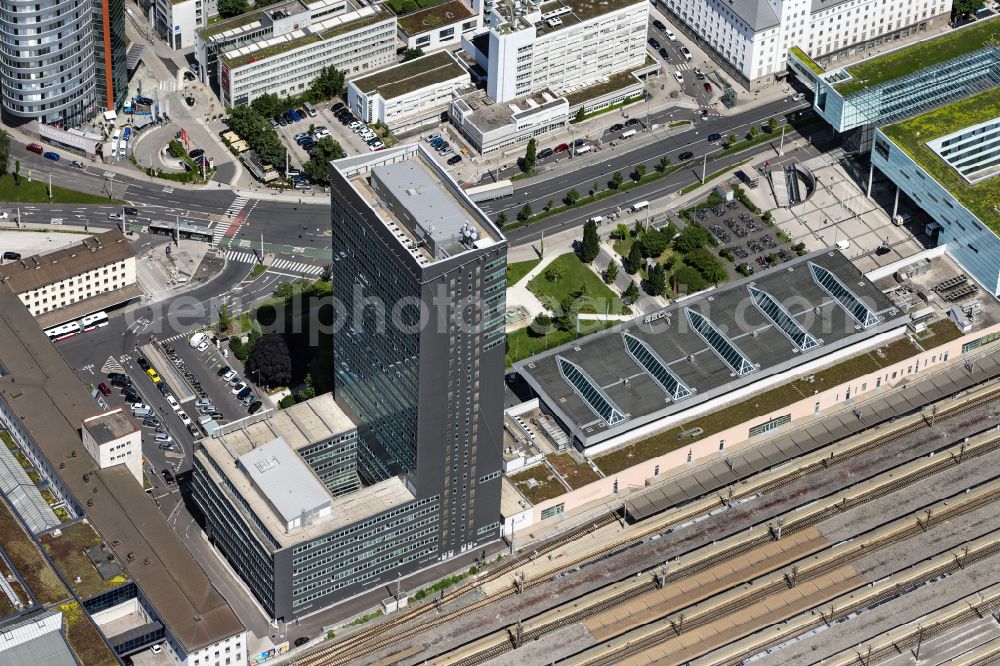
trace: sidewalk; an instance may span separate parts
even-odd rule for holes
[[[552,252],[545,255],[537,265],[533,268],[520,280],[514,285],[507,285],[506,307],[519,306],[524,308],[528,314],[524,321],[530,324],[537,315],[548,310],[527,287],[528,283],[546,269],[550,263],[562,253]]]

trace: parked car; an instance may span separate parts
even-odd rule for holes
[[[569,148],[568,144],[564,143],[558,145],[553,149],[555,153],[566,152]]]
[[[98,385],[98,389],[102,395],[107,396],[113,395],[111,390],[105,383],[101,383]]]
[[[463,158],[459,155],[454,155],[454,156],[448,159],[447,164],[450,165],[455,165],[461,162]]]
[[[121,382],[124,384],[131,384],[131,381],[128,376],[122,373],[113,372],[107,374],[108,379],[114,382],[116,381]]]
[[[792,101],[801,101],[805,99],[805,94],[800,92],[792,96]]]
[[[623,124],[627,127],[630,127],[639,124],[640,120],[637,118],[630,118]],[[585,141],[581,140],[577,140],[581,142],[576,145],[579,145]]]
[[[229,382],[233,377],[237,375],[236,370],[228,369],[225,373],[221,375],[221,376],[224,381]]]
[[[5,251],[3,254],[3,260],[18,260],[21,258],[21,254],[16,252],[10,251]]]
[[[622,131],[624,128],[623,124],[619,123],[617,123],[613,125],[607,130],[607,132],[616,133]]]
[[[693,153],[690,151],[684,151],[678,155],[678,159],[682,161],[689,160],[693,158]]]
[[[192,81],[196,80],[196,76],[193,72],[189,71],[185,71],[183,75],[184,80],[188,81]]]
[[[661,21],[657,19],[653,21],[653,25],[659,30],[665,32],[666,28],[665,24]]]
[[[189,156],[193,159],[197,158],[203,155],[205,151],[203,149],[197,148],[191,151],[190,150]]]
[[[286,119],[287,114],[283,114],[278,116],[273,119],[281,126],[286,126],[291,118]]]
[[[141,356],[139,356],[136,360],[141,369],[145,371],[150,370],[151,366],[148,361],[148,360]]]
[[[298,122],[302,120],[302,118],[299,114],[296,109],[291,109],[287,112],[293,122]]]
[[[284,112],[280,117],[282,121],[282,125],[286,125],[292,123],[293,119],[289,112]]]
[[[270,118],[269,121],[272,127],[276,128],[280,125],[279,121],[275,118]]]
[[[245,386],[240,392],[235,395],[238,400],[243,400],[252,393],[251,387]]]
[[[659,51],[659,55],[665,60],[669,60],[670,58],[669,52],[664,48],[660,48]]]
[[[184,425],[188,425],[191,424],[191,420],[189,416],[183,411],[177,411],[177,415]]]
[[[254,414],[262,408],[262,404],[259,400],[255,400],[248,406],[247,410],[249,414]]]
[[[438,153],[442,156],[449,154],[453,151],[451,147],[449,146],[444,146]]]
[[[151,416],[147,416],[142,420],[142,425],[148,427],[156,427],[160,426],[160,422],[158,418]]]
[[[144,411],[150,411],[151,409],[148,405],[141,402],[133,402],[130,406],[131,411],[135,412]]]
[[[306,636],[298,637],[294,642],[294,647],[300,647],[305,644],[309,642],[310,638]]]
[[[425,137],[425,141],[429,143],[435,139],[439,138],[441,134],[435,133],[433,133]]]
[[[34,143],[30,143],[26,146],[26,150],[40,155],[43,154],[44,150],[40,145]]]
[[[543,159],[552,156],[554,153],[553,149],[549,148],[545,148],[538,152],[536,156],[537,159]]]
[[[676,41],[676,37],[674,33],[661,24],[662,27],[659,28],[667,37],[670,41]]]
[[[656,39],[652,37],[648,39],[648,44],[655,50],[657,50],[661,48],[660,44]]]
[[[177,412],[181,411],[181,407],[175,398],[171,394],[164,397],[168,403],[171,407],[173,411]]]
[[[224,417],[222,413],[218,411],[214,411],[209,414],[212,418],[216,420],[221,419],[225,418]]]
[[[232,394],[237,395],[247,387],[247,383],[241,382],[232,387],[231,392]]]
[[[208,340],[204,340],[197,346],[197,351],[202,352],[204,352],[209,346],[210,342]]]
[[[686,61],[691,61],[692,57],[691,53],[685,45],[680,46],[680,50]]]
[[[50,160],[55,161],[59,161],[60,157],[59,153],[52,151],[48,151],[43,153],[43,157]]]
[[[154,437],[156,442],[171,442],[172,438],[169,434],[165,433],[156,433]]]
[[[345,106],[343,102],[337,102],[331,107],[331,111],[336,112],[341,111],[339,110],[344,109]]]
[[[152,368],[146,370],[147,374],[154,383],[158,383],[162,381],[156,370]]]

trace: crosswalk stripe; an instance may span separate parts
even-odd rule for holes
[[[281,259],[274,262],[271,267],[276,270],[280,270],[311,275],[316,275],[322,272],[322,267],[310,264],[288,260]]]
[[[227,260],[245,263],[257,263],[257,258],[255,254],[251,252],[243,252],[231,251],[227,253]]]

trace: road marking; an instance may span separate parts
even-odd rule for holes
[[[63,218],[51,218],[51,224],[56,225],[61,225],[63,222]]]
[[[173,193],[174,189],[174,188],[170,186],[166,186],[162,188],[162,192],[169,194]]]
[[[81,373],[82,372],[86,371],[93,375],[94,374],[94,366],[93,364],[89,364],[80,368]]]

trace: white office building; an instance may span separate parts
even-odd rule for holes
[[[504,102],[545,90],[561,93],[602,82],[619,72],[635,70],[646,63],[646,46],[649,3],[645,0],[552,0],[538,5],[518,0],[514,2],[496,4],[489,16],[488,52],[480,51],[473,41],[463,40],[463,46],[488,73],[487,93],[495,102]]]
[[[204,0],[157,0],[154,4],[154,25],[158,33],[172,49],[179,50],[187,48],[194,45],[195,33],[197,29],[206,25],[208,16]]]
[[[755,91],[772,83],[785,74],[787,54],[790,48],[799,47],[824,67],[843,58],[852,57],[947,24],[953,4],[949,0],[663,0],[660,7],[677,25],[743,86]]]
[[[237,33],[257,34],[260,38],[242,42],[237,39],[227,48],[219,49],[215,58],[210,57],[203,37],[200,59],[217,60],[217,80],[220,98],[224,106],[244,105],[264,94],[273,93],[283,97],[300,93],[307,88],[325,67],[332,66],[350,76],[382,68],[395,61],[397,18],[379,4],[358,9],[343,1],[336,7],[327,7],[328,17],[318,17],[309,10],[298,11],[307,6],[299,0],[259,11],[259,16],[233,29]],[[221,33],[216,37],[227,38],[229,33]]]
[[[82,420],[82,443],[97,463],[99,468],[103,469],[123,463],[141,486],[143,482],[142,467],[142,435],[140,427],[134,419],[119,408]]]

